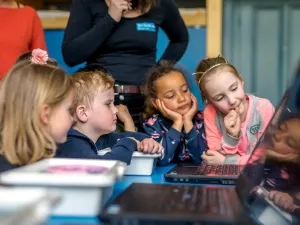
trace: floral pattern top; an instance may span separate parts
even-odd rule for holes
[[[194,117],[193,120],[194,127],[187,133],[178,131],[172,127],[173,123],[172,121],[164,117],[160,114],[155,114],[144,122],[143,125],[145,132],[152,138],[158,142],[161,143],[164,148],[164,153],[159,160],[159,165],[166,165],[170,163],[175,163],[183,161],[197,163],[201,163],[201,156],[203,152],[207,149],[207,145],[205,135],[203,115],[199,110]]]

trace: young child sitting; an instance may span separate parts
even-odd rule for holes
[[[244,81],[234,66],[229,63],[222,56],[214,58],[209,58],[201,61],[196,70],[198,84],[203,97],[205,98],[208,104],[205,108],[204,113],[205,128],[208,146],[209,150],[203,154],[202,158],[210,164],[246,164],[258,140],[264,131],[274,113],[274,108],[270,101],[266,99],[260,98],[250,94],[245,94],[244,87]]]
[[[202,113],[198,111],[197,100],[190,92],[187,83],[183,74],[179,69],[174,68],[172,64],[166,61],[161,61],[158,65],[153,68],[149,75],[149,79],[146,88],[146,111],[144,115],[146,119],[144,126],[145,131],[155,140],[161,143],[165,150],[164,157],[159,160],[159,165],[165,165],[171,162],[189,161],[196,163],[200,163],[201,159],[201,155],[206,149],[206,143],[204,129],[203,118]]]
[[[94,71],[90,72],[79,72],[72,75],[72,79],[75,89],[73,106],[75,111],[74,116],[75,123],[68,133],[68,141],[59,147],[56,157],[77,158],[100,159],[110,159],[123,161],[129,164],[131,160],[133,152],[136,150],[146,153],[161,153],[162,149],[161,145],[149,138],[146,134],[130,132],[118,133],[112,133],[116,130],[117,114],[118,110],[114,105],[114,82],[113,78],[102,71]],[[101,150],[111,148],[111,151],[102,156],[100,154]]]
[[[0,92],[0,172],[24,165],[30,164],[45,158],[54,157],[56,150],[56,143],[62,143],[66,141],[67,137],[67,133],[71,126],[73,119],[70,112],[72,105],[73,90],[70,78],[60,68],[47,65],[47,61],[41,61],[37,64],[38,59],[32,56],[30,60],[24,60],[16,64],[1,81]]]

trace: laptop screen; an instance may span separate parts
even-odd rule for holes
[[[299,219],[300,203],[300,72],[299,70],[293,82],[284,95],[277,109],[264,134],[260,139],[255,148],[244,170],[238,179],[236,189],[239,196],[244,205],[251,210],[255,218],[259,220],[262,224],[266,225],[264,218],[274,218],[275,224],[296,224],[295,221]]]

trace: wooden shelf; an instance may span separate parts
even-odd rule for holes
[[[41,10],[39,11],[38,12],[40,17],[42,21],[43,27],[45,29],[65,29],[66,26],[68,21],[69,16],[69,12],[61,11],[57,11]],[[180,12],[187,27],[192,27],[206,26],[206,16],[205,9],[201,8],[197,8],[199,9],[180,9]]]

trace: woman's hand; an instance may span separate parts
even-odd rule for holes
[[[108,12],[111,17],[117,22],[119,22],[121,19],[123,15],[123,14],[132,9],[131,4],[132,6],[131,0],[107,0],[108,6],[109,7]]]

